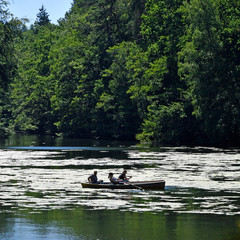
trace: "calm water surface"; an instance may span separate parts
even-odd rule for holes
[[[74,139],[58,139],[49,137],[27,136],[15,136],[1,142],[0,155],[0,239],[24,240],[29,239],[116,239],[139,240],[143,239],[182,240],[208,239],[215,240],[240,240],[240,149],[235,149],[172,147],[156,148],[142,147],[130,142],[117,142]],[[153,180],[162,179],[166,180],[166,187],[165,191],[117,190],[106,190],[82,189],[81,185],[94,170],[98,170],[98,178],[107,181],[108,172],[114,172],[116,176],[125,168],[134,180]]]

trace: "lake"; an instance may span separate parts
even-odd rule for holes
[[[52,240],[59,239],[106,240],[110,239],[119,240],[143,240],[147,239],[156,240],[240,240],[240,149],[236,148],[223,149],[219,148],[193,147],[155,147],[141,146],[134,142],[104,141],[80,139],[55,138],[50,136],[16,135],[4,140],[0,140],[0,191],[0,239],[9,240],[45,239]],[[156,180],[163,179],[167,182],[165,190],[137,190],[83,189],[80,183],[87,181],[88,176],[97,170],[99,180],[108,181],[107,177],[109,172],[113,172],[116,178],[124,169],[128,170],[128,174],[133,176],[132,180]]]

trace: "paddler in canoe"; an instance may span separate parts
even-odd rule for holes
[[[122,184],[125,183],[121,180],[116,179],[113,175],[115,175],[111,172],[110,172],[108,177],[111,183],[116,184]]]
[[[119,189],[132,189],[136,188],[141,190],[144,189],[151,189],[155,190],[160,189],[164,189],[165,187],[165,181],[163,180],[143,181],[127,182],[126,181],[131,178],[126,177],[125,181],[117,179],[112,175],[115,175],[111,172],[108,177],[110,181],[109,183],[105,183],[102,181],[98,181],[97,178],[97,172],[95,171],[93,175],[91,175],[88,179],[90,183],[81,183],[82,187],[85,188],[100,188]],[[126,176],[126,171],[125,174]]]
[[[89,183],[93,183],[94,184],[99,183],[103,183],[103,181],[102,180],[98,181],[97,175],[97,171],[94,171],[94,173],[88,177],[88,179]]]
[[[121,180],[125,182],[129,182],[129,180],[133,177],[131,176],[128,177],[126,176],[127,172],[125,169],[119,177],[119,180]]]

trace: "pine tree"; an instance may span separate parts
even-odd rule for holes
[[[43,26],[49,24],[50,22],[49,15],[43,5],[42,6],[39,10],[39,13],[37,14],[37,18],[35,23],[39,25],[39,26]]]

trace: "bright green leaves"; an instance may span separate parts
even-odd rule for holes
[[[144,115],[144,122],[142,126],[142,133],[138,135],[138,139],[162,142],[175,142],[178,138],[184,141],[181,137],[186,129],[183,125],[182,117],[184,114],[184,118],[189,118],[185,112],[185,107],[189,106],[187,102],[182,97],[182,92],[186,90],[186,84],[180,80],[178,73],[178,52],[180,51],[182,39],[184,35],[184,22],[182,10],[183,4],[181,0],[177,1],[156,1],[150,0],[146,2],[146,10],[143,16],[143,21],[141,26],[143,38],[144,38],[147,60],[147,66],[141,79],[145,79],[144,83],[141,87],[141,92],[145,91],[144,98],[147,99],[147,110]],[[134,88],[132,87],[129,89],[133,92]]]
[[[11,103],[9,100],[9,86],[17,72],[17,60],[15,54],[14,42],[14,38],[20,35],[20,30],[23,24],[17,19],[11,19],[11,15],[8,11],[7,6],[8,2],[6,1],[0,0],[0,137],[4,137],[6,133],[9,133],[10,129],[9,124],[11,120],[12,115],[11,114]]]
[[[19,60],[18,65],[18,74],[11,86],[12,90],[11,95],[13,110],[14,121],[13,125],[16,130],[27,131],[48,132],[52,132],[53,118],[51,114],[51,105],[50,101],[53,90],[53,84],[50,78],[50,63],[49,59],[52,43],[56,37],[53,32],[54,28],[49,25],[48,27],[40,27],[37,33],[31,30],[27,31],[23,33],[23,39],[18,39],[16,45],[18,50],[17,55]]]
[[[14,46],[13,41],[14,37],[18,34],[17,27],[18,21],[14,19],[10,19],[11,16],[7,9],[7,2],[2,0],[0,2],[0,87],[6,89],[14,74],[15,67],[16,67],[14,59]]]
[[[237,44],[233,45],[229,42],[236,41],[236,36],[231,35],[232,31],[236,33],[236,26],[239,21],[239,16],[236,15],[235,4],[239,4],[234,1],[219,1],[207,0],[203,1],[195,0],[185,5],[187,12],[187,18],[189,21],[189,25],[187,29],[188,40],[179,55],[180,57],[179,72],[187,83],[189,87],[188,91],[191,95],[192,103],[194,107],[194,113],[200,122],[200,127],[211,143],[221,143],[225,141],[233,141],[239,134],[239,97],[237,93],[239,90],[239,51]],[[235,23],[233,25],[232,19]],[[231,12],[230,17],[228,14]]]
[[[137,139],[143,141],[147,141],[147,142],[151,141],[155,141],[165,143],[178,143],[186,141],[188,136],[186,136],[187,128],[188,128],[186,120],[187,116],[183,107],[180,103],[175,102],[168,106],[162,106],[164,105],[159,106],[155,104],[149,105],[149,112],[148,117],[144,120],[143,127],[143,132],[137,135]]]
[[[109,123],[108,134],[120,138],[127,137],[127,138],[131,137],[132,138],[138,127],[138,122],[139,120],[135,104],[131,101],[130,96],[128,91],[130,86],[130,81],[131,73],[127,66],[129,55],[130,50],[131,52],[132,44],[124,42],[112,48],[108,52],[112,60],[112,63],[109,69],[105,70],[102,79],[103,83],[106,87],[97,104],[98,114],[102,115],[101,111],[105,113],[105,121],[107,125]]]
[[[15,23],[7,21],[8,14],[2,11],[4,3],[0,0],[1,17],[5,20],[0,22],[0,78],[3,88],[11,82],[10,101],[1,102],[0,111],[8,116],[7,108],[12,110],[13,124],[16,130],[31,131],[45,133],[58,133],[70,136],[134,139],[136,133],[139,140],[173,144],[197,143],[202,144],[215,144],[240,138],[240,85],[239,81],[240,71],[240,34],[239,1],[231,0],[186,0],[96,0],[74,0],[70,10],[57,26],[43,22],[49,18],[44,8],[41,9],[36,23],[28,30],[23,32],[23,39],[16,39],[14,47],[13,41],[16,31],[22,29]],[[18,75],[16,72],[15,55],[18,60]],[[2,89],[1,94],[5,97]]]

